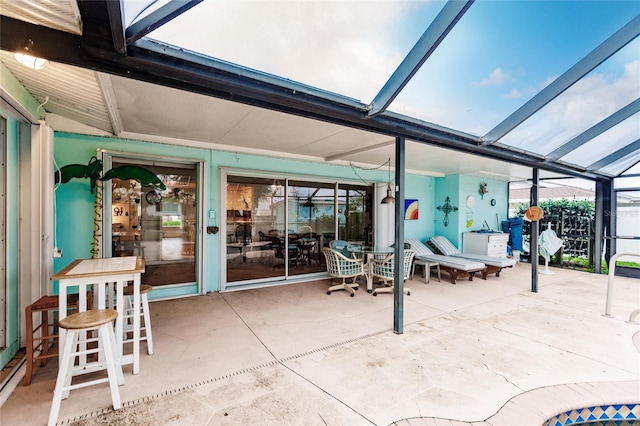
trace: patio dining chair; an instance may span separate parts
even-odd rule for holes
[[[378,288],[373,291],[373,295],[375,296],[379,293],[392,293],[394,290],[394,286],[393,282],[394,278],[394,258],[395,254],[391,254],[382,259],[372,259],[372,276],[386,282],[384,283],[391,282],[391,285],[387,287]],[[415,255],[415,251],[411,249],[404,249],[403,268],[403,278],[405,281],[409,279],[412,263]],[[402,291],[409,296],[410,294],[410,289],[405,287]]]
[[[347,241],[343,240],[332,240],[329,244],[330,248],[338,251],[346,257],[352,257],[350,252],[349,252],[348,248],[350,244]]]
[[[356,259],[344,256],[340,251],[328,247],[324,247],[322,251],[326,259],[327,271],[332,278],[337,278],[342,279],[342,283],[330,287],[326,293],[330,295],[332,291],[343,290],[349,292],[351,297],[355,297],[355,291],[360,286],[356,281],[357,278],[365,275],[364,263],[362,259]],[[346,278],[352,278],[352,283],[346,283]]]
[[[298,266],[298,262],[302,261],[302,253],[300,248],[294,241],[288,241],[288,260],[290,265]],[[285,259],[285,244],[283,239],[276,237],[271,237],[271,247],[274,252],[274,259],[281,259],[284,263]],[[274,269],[277,265],[278,266],[275,262],[273,265]]]

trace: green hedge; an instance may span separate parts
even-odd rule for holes
[[[169,221],[164,221],[162,222],[162,226],[181,226],[182,224],[183,223],[179,220],[173,220]]]

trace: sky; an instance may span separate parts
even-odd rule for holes
[[[207,55],[370,103],[443,6],[444,1],[338,0],[263,1],[259,0],[206,0],[152,33],[149,37]],[[388,110],[479,136],[484,135],[633,18],[640,13],[640,1],[558,1],[501,1],[477,0],[390,106]],[[545,155],[640,96],[640,40],[634,40],[499,142]],[[591,142],[591,146],[570,158],[572,162],[587,166],[604,153],[635,140],[640,133],[640,113]],[[145,5],[144,0],[127,0],[127,20]]]

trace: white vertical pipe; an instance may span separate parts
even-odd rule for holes
[[[609,263],[608,282],[605,312],[603,316],[607,317],[611,317],[611,311],[613,296],[613,284],[615,273],[616,263],[617,259],[623,256],[640,256],[640,253],[617,253],[610,259]],[[635,316],[635,310],[630,319],[630,322],[633,321],[633,317]]]
[[[387,185],[376,184],[375,193],[376,224],[375,229],[375,246],[386,247],[394,243],[395,225],[395,210],[393,204],[380,204],[380,202],[386,195]],[[395,195],[395,190],[393,194]]]

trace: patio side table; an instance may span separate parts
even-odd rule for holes
[[[438,262],[432,262],[423,260],[415,259],[412,267],[411,278],[412,280],[414,275],[416,265],[422,266],[423,270],[423,277],[425,278],[425,282],[427,285],[430,281],[430,270],[433,266],[437,268],[438,277],[438,281],[441,282],[441,276],[440,267]]]

